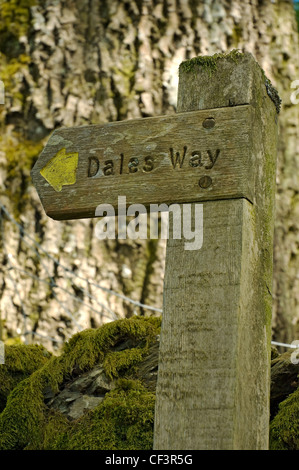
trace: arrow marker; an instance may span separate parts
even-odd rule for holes
[[[64,148],[59,150],[55,156],[40,170],[40,173],[45,179],[53,188],[55,191],[59,192],[62,190],[62,186],[67,185],[71,185],[76,183],[76,172],[78,164],[78,153],[66,153],[66,149]]]

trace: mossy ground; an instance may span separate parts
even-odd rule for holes
[[[84,331],[73,336],[60,355],[49,359],[46,364],[37,370],[29,377],[18,384],[9,394],[6,406],[0,416],[0,449],[148,449],[152,447],[155,393],[149,391],[136,377],[137,365],[147,353],[149,346],[159,332],[161,318],[150,318],[134,317],[130,319],[119,320],[106,324],[98,329]],[[76,421],[70,422],[60,413],[49,409],[44,402],[44,390],[50,387],[54,393],[59,391],[63,384],[75,374],[88,370],[100,362],[107,376],[117,378],[116,389],[106,394],[104,401],[94,409]],[[131,340],[132,348],[121,351],[116,350],[118,344],[127,339]]]

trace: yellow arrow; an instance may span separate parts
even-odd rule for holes
[[[59,150],[55,156],[40,170],[40,173],[45,179],[53,188],[54,190],[58,192],[62,190],[62,186],[75,184],[76,180],[76,172],[78,164],[78,153],[66,153],[66,149],[64,148]]]

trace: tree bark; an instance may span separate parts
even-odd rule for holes
[[[15,0],[0,3],[0,78],[5,84],[5,105],[0,105],[0,159],[1,203],[23,228],[12,223],[2,211],[0,294],[0,308],[4,339],[17,336],[30,342],[39,340],[50,349],[59,345],[37,335],[46,335],[62,342],[78,329],[78,324],[85,328],[112,319],[111,310],[119,316],[129,316],[135,313],[153,314],[91,285],[91,281],[145,303],[162,308],[165,245],[164,241],[144,240],[133,242],[126,240],[112,240],[101,243],[94,235],[95,219],[66,222],[56,222],[46,217],[30,180],[30,169],[53,129],[62,126],[71,126],[174,113],[176,109],[178,67],[181,61],[195,56],[227,51],[236,48],[251,52],[276,87],[283,101],[279,122],[280,127],[276,207],[276,224],[274,250],[273,321],[273,337],[287,343],[294,339],[299,327],[298,234],[299,230],[298,163],[296,156],[298,145],[298,106],[291,103],[291,82],[299,78],[298,35],[292,0],[265,1],[185,0],[100,0],[65,0],[61,1]],[[47,255],[23,234],[25,229],[52,258]],[[71,271],[66,271],[54,262],[54,258]],[[99,303],[109,307],[109,311],[103,309]],[[36,336],[24,333],[34,331]]]

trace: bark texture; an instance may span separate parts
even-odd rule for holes
[[[4,339],[31,331],[63,340],[82,327],[95,326],[112,318],[111,310],[120,316],[129,316],[141,309],[93,286],[91,281],[160,308],[162,304],[165,242],[147,240],[132,242],[121,240],[101,242],[94,236],[95,219],[56,223],[45,216],[29,177],[32,165],[52,130],[60,126],[69,126],[175,113],[176,107],[179,62],[197,55],[211,54],[237,48],[251,52],[279,92],[283,102],[279,123],[280,129],[277,186],[277,210],[274,255],[274,287],[273,333],[276,340],[293,341],[299,326],[299,269],[298,245],[299,219],[298,106],[291,103],[291,82],[299,78],[298,32],[292,0],[261,1],[215,0],[99,0],[46,0],[0,0],[0,78],[5,84],[5,105],[0,105],[0,162],[1,202],[22,227],[14,225],[2,211],[0,293],[1,331]],[[31,249],[33,242],[24,237],[23,229],[47,252],[70,271],[65,271],[39,248]],[[47,348],[60,344],[26,334],[28,341],[42,340]],[[70,273],[77,274],[91,282],[84,281]],[[110,311],[104,310],[99,303],[109,307]],[[142,313],[152,313],[141,308]]]

